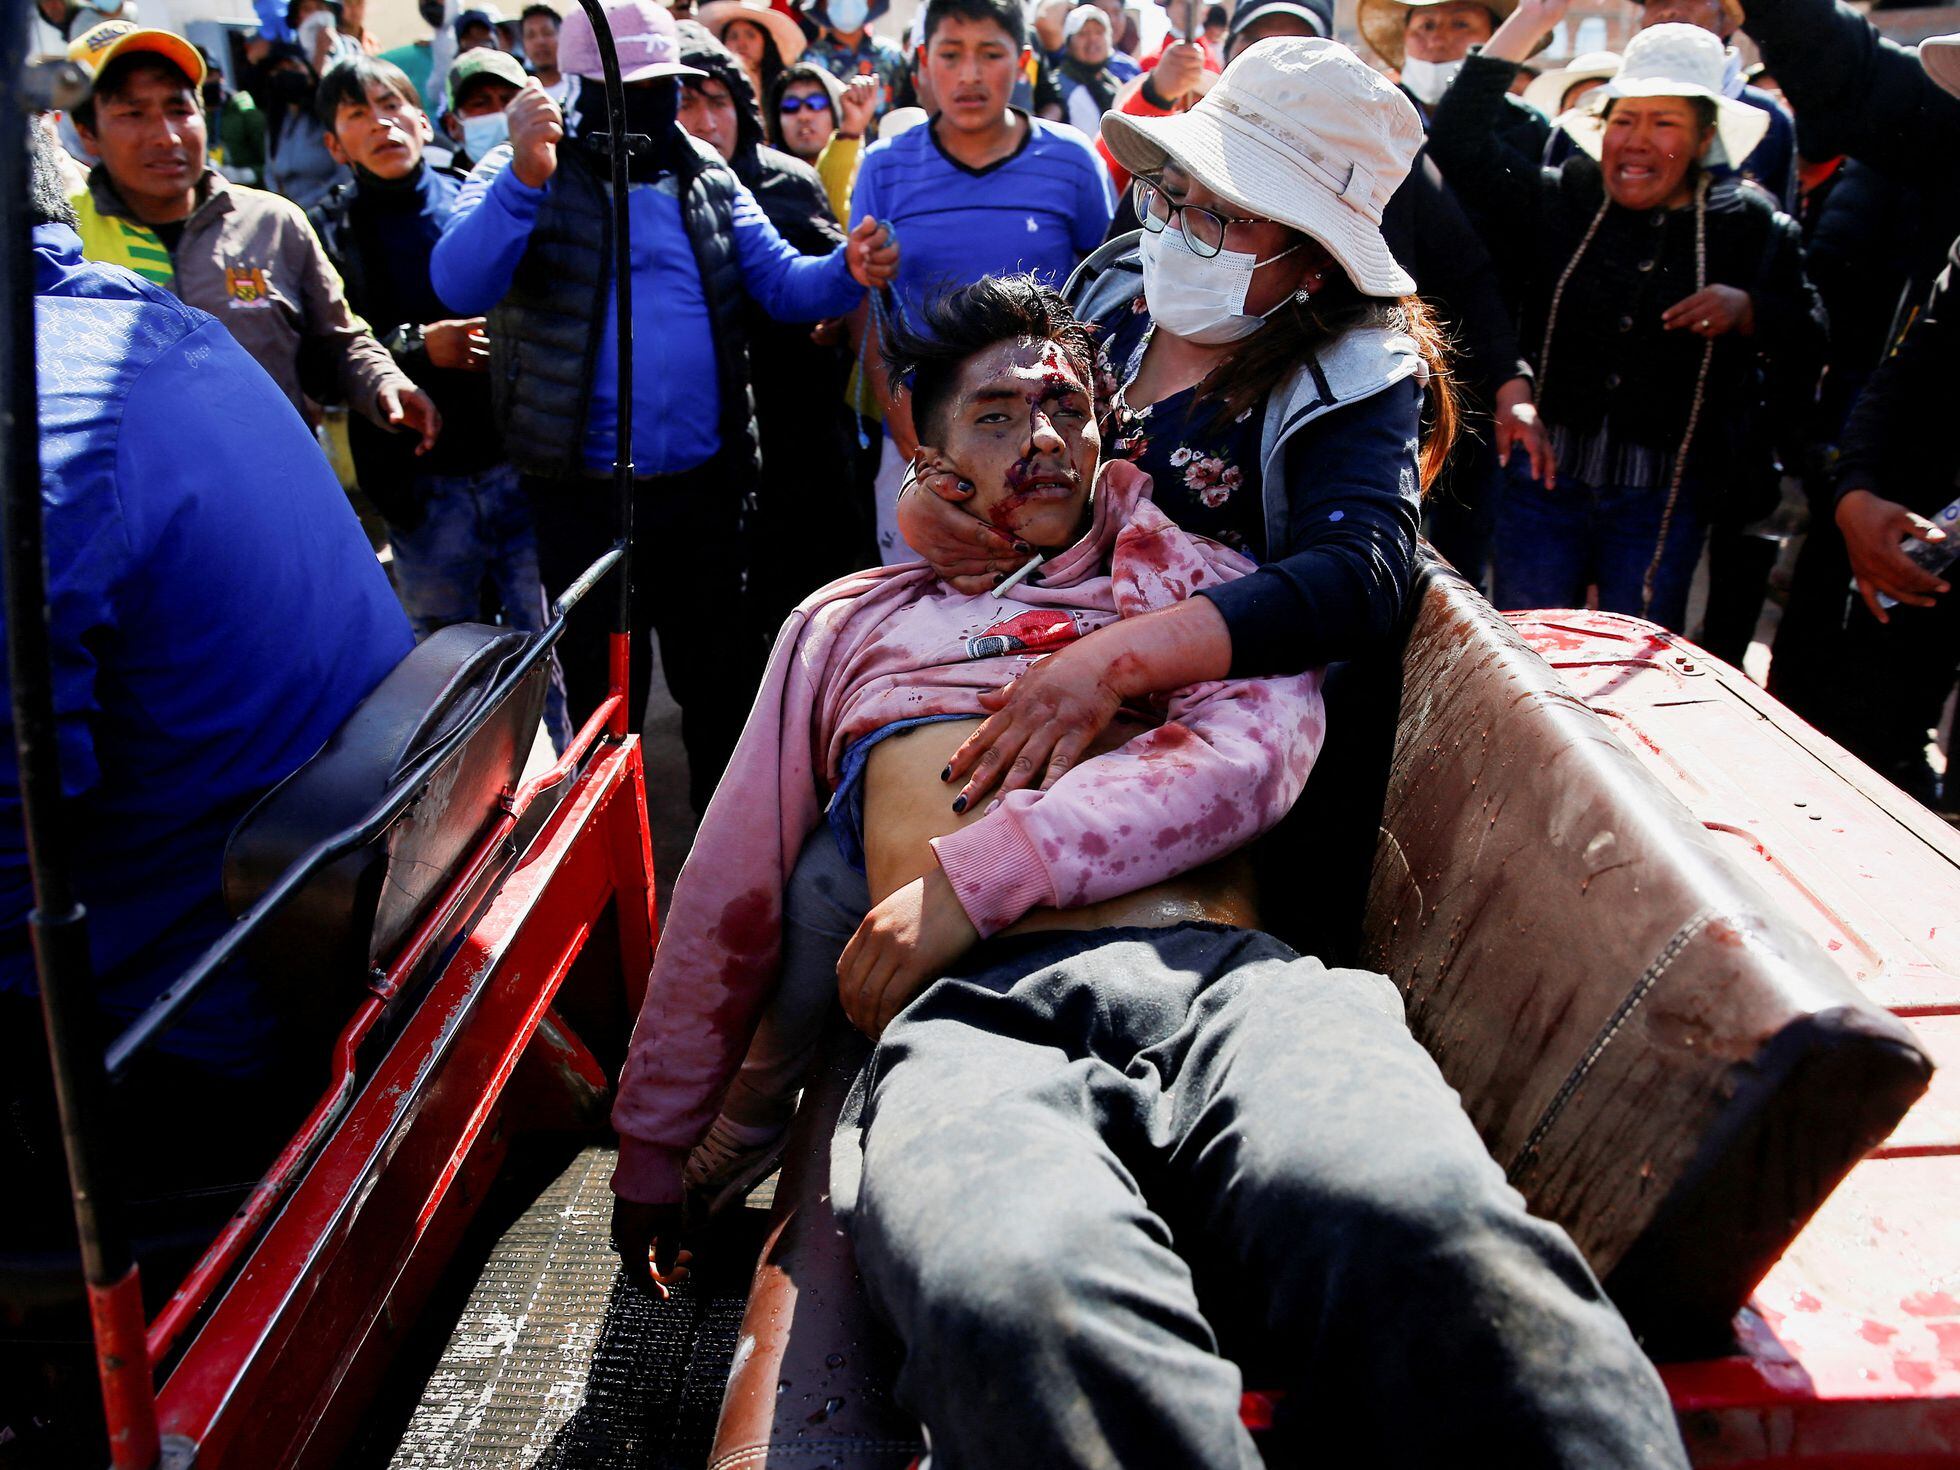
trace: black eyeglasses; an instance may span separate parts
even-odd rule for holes
[[[1136,213],[1143,228],[1149,233],[1160,234],[1169,226],[1171,215],[1176,214],[1183,239],[1194,254],[1204,258],[1216,257],[1224,248],[1226,229],[1230,224],[1266,222],[1258,217],[1223,215],[1210,209],[1172,203],[1157,184],[1139,177],[1133,184],[1133,200]]]
[[[785,96],[779,103],[779,112],[788,115],[807,109],[813,111],[828,111],[830,107],[830,99],[824,94],[809,94],[801,96]]]

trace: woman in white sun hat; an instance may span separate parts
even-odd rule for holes
[[[1557,170],[1519,171],[1493,147],[1488,133],[1517,64],[1563,16],[1570,0],[1524,0],[1480,55],[1473,55],[1434,118],[1430,148],[1460,190],[1482,194],[1483,217],[1507,222],[1507,237],[1488,241],[1493,254],[1513,257],[1525,278],[1522,339],[1538,370],[1537,400],[1558,460],[1555,482],[1539,484],[1514,454],[1495,541],[1495,601],[1502,608],[1579,607],[1595,585],[1601,608],[1643,616],[1680,630],[1707,526],[1736,475],[1757,401],[1759,353],[1795,378],[1822,358],[1823,310],[1803,271],[1797,227],[1751,186],[1712,178],[1707,166],[1716,155],[1743,158],[1764,134],[1764,114],[1722,95],[1723,46],[1698,27],[1666,23],[1634,36],[1617,75],[1560,120],[1581,149]]]
[[[1103,328],[1098,405],[1106,457],[1126,457],[1153,476],[1155,503],[1177,522],[1264,562],[1260,573],[1176,608],[1102,631],[1057,653],[1021,681],[957,764],[993,778],[1020,756],[1012,786],[1035,783],[1083,750],[1115,710],[1106,693],[1119,682],[1146,693],[1235,672],[1292,673],[1364,653],[1397,626],[1413,579],[1420,491],[1446,458],[1456,418],[1439,329],[1381,236],[1381,209],[1405,178],[1423,138],[1416,111],[1394,87],[1340,44],[1316,38],[1272,38],[1247,48],[1188,113],[1152,118],[1106,114],[1102,138],[1133,175],[1143,232],[1112,242],[1086,261],[1068,290],[1077,314]],[[943,574],[979,587],[1020,567],[1028,557],[954,504],[959,488],[927,474],[925,491],[902,496],[899,522],[908,542]],[[1422,445],[1425,394],[1433,427]]]
[[[1619,53],[1608,50],[1580,54],[1564,67],[1546,71],[1535,77],[1525,89],[1524,100],[1549,117],[1556,119],[1577,105],[1585,95],[1617,74],[1623,59]]]
[[[740,60],[758,100],[767,98],[785,68],[796,63],[806,47],[806,38],[794,19],[761,0],[712,0],[700,8],[696,20]]]

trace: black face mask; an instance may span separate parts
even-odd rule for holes
[[[680,87],[677,80],[662,77],[647,83],[627,85],[624,89],[625,113],[623,132],[644,136],[652,140],[651,152],[634,155],[629,163],[629,177],[640,182],[656,176],[668,166],[673,134],[677,125]],[[579,140],[588,143],[594,135],[611,132],[604,83],[582,77],[579,104]],[[604,174],[611,167],[604,154],[598,154]]]
[[[310,105],[314,98],[315,86],[311,78],[303,73],[288,70],[275,73],[269,78],[269,88],[275,99],[284,104],[304,106]]]

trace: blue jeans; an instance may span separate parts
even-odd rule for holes
[[[1682,485],[1655,576],[1652,606],[1642,609],[1643,581],[1654,558],[1667,487],[1591,486],[1561,473],[1550,492],[1530,477],[1527,460],[1515,454],[1506,474],[1494,545],[1494,604],[1504,610],[1584,607],[1589,586],[1597,586],[1599,609],[1648,618],[1678,632],[1684,630],[1688,597],[1707,528],[1697,509],[1692,481]]]
[[[414,484],[426,515],[421,525],[410,531],[388,529],[398,594],[419,642],[444,626],[483,619],[483,584],[488,580],[495,589],[505,627],[532,633],[544,628],[547,616],[531,505],[520,489],[518,471],[508,464],[469,475],[419,475]],[[562,679],[553,660],[545,723],[555,748],[562,750],[570,738]]]

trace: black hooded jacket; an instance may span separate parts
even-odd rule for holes
[[[872,562],[869,507],[857,505],[855,421],[844,402],[850,362],[843,350],[812,341],[811,324],[778,323],[752,302],[745,322],[752,349],[752,377],[763,463],[750,583],[760,619],[771,636],[784,615],[809,591]],[[828,255],[844,238],[815,169],[788,154],[765,146],[753,90],[738,60],[700,26],[684,21],[680,26],[680,58],[726,87],[735,105],[739,134],[729,165],[785,240],[804,255]]]
[[[606,128],[606,108],[598,96],[582,102],[579,130],[559,154],[559,168],[506,296],[489,314],[492,393],[510,459],[529,475],[576,476],[601,336],[592,326],[612,310],[610,165],[595,136]],[[676,193],[707,301],[714,338],[720,406],[721,472],[733,503],[745,504],[756,475],[758,453],[748,377],[747,331],[750,303],[735,250],[733,223],[740,181],[713,151],[689,137],[672,120],[677,88],[629,87],[627,131],[654,138],[655,153],[631,160],[635,181],[653,182]]]

